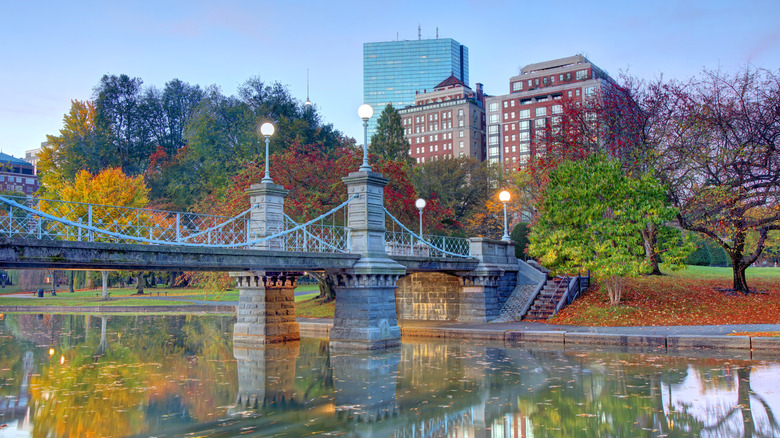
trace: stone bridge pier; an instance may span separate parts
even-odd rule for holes
[[[400,328],[397,323],[395,295],[396,283],[406,272],[405,267],[390,259],[385,250],[385,216],[383,198],[383,190],[389,180],[372,171],[360,171],[351,173],[343,179],[348,189],[348,196],[359,195],[348,204],[348,226],[351,230],[351,252],[362,256],[352,268],[338,272],[328,272],[335,286],[336,297],[334,323],[330,333],[331,347],[369,350],[392,347],[400,344]]]

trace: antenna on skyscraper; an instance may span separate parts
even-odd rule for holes
[[[421,25],[418,25],[418,40],[421,40]]]
[[[436,28],[436,39],[437,39],[439,38],[438,25]]]
[[[309,70],[307,67],[307,98],[304,104],[306,106],[311,106],[311,102],[309,99]]]

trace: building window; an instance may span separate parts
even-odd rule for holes
[[[465,114],[464,113],[463,109],[459,109],[458,112],[458,116],[461,117]]]
[[[488,128],[488,134],[498,134],[498,125],[490,125]]]
[[[576,89],[575,91],[575,95],[578,96],[580,96],[580,89]]]
[[[559,81],[563,81],[564,80],[564,76],[565,75],[561,74],[559,76]]]
[[[494,112],[499,110],[499,105],[497,102],[493,102],[489,104],[489,110],[490,112]]]
[[[531,117],[530,114],[530,109],[524,109],[519,111],[519,118],[522,119],[527,119]]]
[[[515,101],[514,99],[510,101],[510,106],[513,107],[515,106]]]
[[[532,85],[532,80],[529,79],[528,82],[528,87],[531,87]]]
[[[571,73],[566,73],[565,76],[565,80],[567,81],[571,81]]]
[[[563,110],[562,105],[553,105],[552,108],[552,114],[562,114]]]
[[[520,121],[518,124],[518,129],[521,130],[527,130],[530,128],[530,124],[528,120],[524,120],[526,121]]]
[[[596,87],[594,86],[590,86],[592,87],[586,87],[585,90],[585,96],[595,94],[596,90]]]
[[[546,119],[544,118],[540,118],[535,120],[535,127],[540,128],[544,127]]]
[[[462,138],[464,137],[464,131],[460,130],[462,131],[459,131],[459,137]]]
[[[513,134],[511,135],[511,139],[513,142],[516,141],[516,136],[517,135]]]
[[[529,131],[521,131],[523,132],[519,132],[518,137],[519,135],[519,140],[522,142],[526,142],[530,140],[530,135]]]
[[[587,78],[587,70],[580,70],[576,72],[576,79],[579,80],[583,80]]]
[[[459,143],[459,148],[463,148],[464,147],[464,143],[465,142],[461,141]]]
[[[546,107],[540,107],[535,109],[535,115],[536,117],[545,116],[547,115]]]
[[[523,85],[522,81],[520,81],[512,83],[512,91],[519,91],[523,89]]]
[[[491,124],[494,124],[499,122],[499,115],[497,114],[491,114],[489,120]],[[462,121],[461,122],[462,124]],[[462,128],[462,125],[461,126]]]
[[[464,120],[459,120],[458,125],[459,127],[463,127],[464,125]],[[497,115],[496,116],[497,118]]]
[[[568,92],[568,97],[571,98],[572,96],[572,92],[570,89]]]

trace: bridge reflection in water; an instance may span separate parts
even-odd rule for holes
[[[162,317],[92,317],[77,315],[7,315],[0,322],[0,356],[9,362],[0,372],[0,394],[7,399],[29,399],[22,413],[0,413],[0,420],[23,436],[84,436],[86,431],[103,436],[270,436],[293,437],[315,435],[422,437],[629,436],[740,436],[750,433],[759,436],[778,436],[780,430],[774,414],[780,407],[780,359],[757,361],[731,353],[724,359],[557,349],[539,346],[452,342],[404,342],[400,346],[379,351],[337,351],[325,340],[311,338],[253,348],[231,345],[232,318],[180,316]]]

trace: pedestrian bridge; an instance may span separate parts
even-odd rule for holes
[[[298,224],[283,212],[284,199],[289,191],[269,181],[254,185],[248,191],[251,207],[235,217],[229,217],[26,198],[0,197],[0,268],[36,269],[230,271],[241,293],[235,330],[236,342],[281,342],[300,338],[294,310],[293,290],[296,278],[306,271],[321,271],[336,290],[336,312],[330,336],[333,346],[374,349],[397,345],[401,337],[396,316],[484,322],[497,317],[502,305],[518,284],[538,284],[540,273],[514,258],[514,242],[477,238],[464,239],[416,234],[391,215],[383,205],[383,187],[390,181],[369,170],[359,170],[344,178],[349,198],[334,209],[307,222]],[[404,303],[399,314],[396,301]]]

